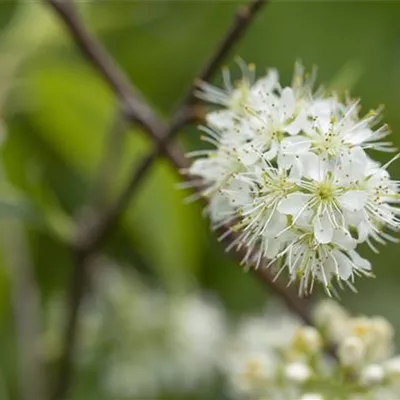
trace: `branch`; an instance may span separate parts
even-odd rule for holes
[[[66,309],[68,314],[66,318],[64,334],[62,341],[63,346],[59,363],[56,383],[51,394],[51,399],[58,400],[64,398],[68,392],[69,387],[73,377],[73,359],[78,333],[79,312],[86,287],[90,279],[88,268],[88,252],[78,245],[80,241],[86,225],[96,218],[97,214],[100,214],[105,204],[105,196],[109,188],[110,178],[117,168],[122,142],[123,134],[126,127],[126,120],[125,116],[118,106],[110,124],[109,131],[105,138],[103,154],[99,164],[97,176],[95,176],[92,187],[89,191],[87,202],[88,205],[81,207],[80,215],[78,215],[76,237],[71,249],[73,269],[68,288]]]
[[[117,96],[121,104],[121,109],[126,118],[131,122],[138,122],[156,141],[161,140],[167,128],[163,121],[156,115],[151,106],[147,104],[127,77],[125,73],[120,69],[104,47],[101,44],[86,28],[76,10],[73,0],[43,0],[49,4],[58,15],[83,53],[103,77]],[[172,146],[164,146],[164,150],[170,159],[174,159],[179,156]]]
[[[109,210],[105,212],[104,216],[92,230],[91,239],[86,245],[94,250],[111,232],[120,216],[124,211],[128,204],[132,196],[137,189],[142,180],[157,158],[161,155],[165,155],[177,169],[182,169],[188,166],[185,158],[181,155],[177,154],[175,149],[170,144],[177,133],[188,123],[193,120],[196,115],[196,108],[191,105],[194,98],[195,85],[192,85],[180,101],[180,105],[174,115],[171,124],[160,137],[154,136],[152,132],[148,132],[156,144],[153,152],[142,161],[139,166],[135,164],[131,174],[131,178],[128,184],[117,200],[115,204],[111,206]],[[268,0],[252,0],[248,6],[241,7],[237,12],[234,21],[228,29],[217,49],[206,63],[199,75],[197,79],[204,80],[208,80],[217,69],[220,64],[231,50],[236,43],[242,36],[255,17],[257,13]]]
[[[251,0],[249,5],[240,7],[237,11],[234,20],[213,54],[205,64],[203,67],[196,80],[205,81],[209,80],[230,52],[234,46],[241,38],[250,24],[253,22],[255,16],[268,1],[269,0]],[[181,100],[180,102],[180,106],[175,116],[175,123],[179,118],[180,110],[179,109],[188,105],[194,100],[194,92],[196,85],[194,84],[188,90]]]
[[[289,310],[294,314],[300,317],[303,322],[307,325],[315,325],[310,316],[311,300],[303,298],[299,298],[296,292],[281,284],[275,280],[270,271],[260,265],[260,268],[252,270],[255,275],[260,281],[265,283],[277,297],[281,299],[286,305]]]
[[[290,310],[302,319],[304,323],[313,325],[309,315],[309,311],[310,305],[308,300],[299,298],[293,290],[283,286],[278,282],[274,278],[270,271],[262,267],[256,269],[252,268],[251,270],[259,280],[267,285],[278,297],[282,299]],[[94,251],[96,246],[105,238],[112,228],[117,220],[119,213],[129,201],[131,197],[130,192],[131,187],[127,187],[123,193],[125,194],[119,198],[119,202],[114,204],[113,208],[110,208],[103,221],[106,223],[102,230],[99,229],[93,233],[101,236],[92,236],[93,242],[90,243],[92,247],[87,251]],[[228,225],[221,227],[218,231],[218,236],[229,238],[233,240],[234,234]],[[158,156],[152,153],[152,158],[146,158],[146,163],[141,165],[142,168],[149,168]],[[181,163],[174,163],[175,167],[180,170],[185,170],[188,166],[188,162],[185,158]],[[246,252],[238,252],[235,254],[239,261],[245,256]],[[199,184],[195,189],[200,193],[204,189]],[[140,171],[142,170],[138,169],[135,177],[141,177]],[[138,182],[133,180],[129,183],[134,186]]]
[[[196,117],[196,109],[193,105],[195,86],[191,87],[184,96],[168,127],[157,117],[153,111],[139,96],[124,74],[120,71],[106,51],[86,29],[77,15],[71,0],[46,0],[58,14],[85,55],[99,71],[119,98],[125,115],[131,122],[139,122],[156,143],[155,149],[137,168],[135,164],[130,181],[117,200],[89,230],[83,229],[84,225],[80,225],[73,246],[75,259],[75,264],[69,297],[69,313],[64,340],[64,349],[60,364],[60,369],[54,399],[59,400],[66,396],[72,377],[72,361],[75,345],[78,324],[79,310],[85,287],[88,279],[87,260],[96,252],[115,226],[120,216],[126,208],[133,194],[155,160],[161,155],[165,155],[177,169],[185,169],[188,161],[170,143],[178,131]],[[198,79],[208,80],[235,44],[241,37],[256,15],[267,0],[254,0],[247,6],[239,9],[234,20],[217,49],[200,73]],[[300,300],[291,292],[274,281],[269,271],[261,268],[255,271],[259,279],[268,284],[276,294],[284,300],[291,310],[298,314],[305,322],[309,323],[308,311],[306,302]]]
[[[120,100],[122,109],[127,119],[138,122],[144,128],[158,138],[165,128],[163,123],[159,119],[150,106],[146,104],[137,91],[132,85],[127,77],[118,67],[112,58],[105,49],[91,34],[86,28],[76,11],[74,4],[72,0],[44,0],[49,4],[58,15],[82,52],[98,71],[116,94]]]
[[[155,138],[161,137],[162,133],[166,128],[163,122],[159,119],[150,106],[145,103],[127,77],[118,67],[112,58],[100,43],[88,31],[76,11],[75,6],[72,0],[45,0],[58,15],[82,52],[98,71],[119,99],[121,111],[125,118],[131,122],[137,122]],[[64,347],[60,361],[60,367],[53,395],[58,400],[65,397],[69,388],[72,376],[72,361],[75,345],[78,326],[79,310],[87,280],[86,261],[92,250],[89,246],[84,246],[86,235],[85,223],[80,223],[75,237],[72,244],[75,261],[74,269],[70,287],[67,323],[64,340]],[[167,152],[172,160],[176,157],[176,152],[170,147]],[[89,227],[93,216],[89,215]]]

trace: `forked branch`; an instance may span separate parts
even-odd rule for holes
[[[44,0],[54,9],[83,53],[98,71],[114,92],[119,100],[126,118],[132,123],[139,123],[148,135],[153,139],[155,146],[151,154],[144,158],[139,166],[135,165],[128,184],[117,199],[94,223],[88,232],[84,224],[80,224],[76,237],[72,239],[73,252],[75,259],[74,277],[71,283],[69,304],[70,306],[65,335],[65,344],[60,363],[60,367],[54,399],[59,400],[66,397],[72,378],[72,366],[79,316],[79,310],[87,278],[86,263],[88,259],[99,251],[104,241],[111,233],[142,180],[158,157],[165,156],[179,170],[187,168],[187,161],[183,155],[172,143],[173,138],[185,125],[193,121],[197,115],[194,99],[195,83],[188,88],[168,126],[143,99],[98,40],[88,31],[78,14],[72,0]],[[259,10],[266,4],[267,0],[252,0],[248,5],[239,8],[232,23],[218,46],[200,72],[197,79],[208,80],[218,68],[251,23]],[[268,270],[259,269],[255,271],[258,279],[269,286],[275,294],[282,298],[291,310],[299,315],[305,322],[310,323],[307,301],[300,301],[294,294],[274,281]],[[223,227],[224,232],[231,228]]]

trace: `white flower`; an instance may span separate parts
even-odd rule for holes
[[[343,307],[331,299],[327,299],[318,303],[313,310],[313,319],[317,327],[322,331],[324,335],[329,341],[331,343],[335,344],[341,341],[348,333],[350,316]]]
[[[206,377],[212,375],[213,371],[219,360],[220,355],[219,350],[222,345],[226,335],[223,314],[218,305],[199,296],[193,295],[187,298],[177,299],[176,304],[173,304],[171,321],[174,329],[170,344],[176,348],[176,362],[185,372],[185,384],[189,387],[194,387],[202,377]]]
[[[291,283],[300,279],[300,294],[311,292],[315,280],[322,283],[330,295],[332,278],[354,289],[353,281],[356,275],[372,276],[370,264],[356,252],[357,245],[366,241],[374,251],[376,243],[396,240],[385,228],[400,232],[400,183],[389,176],[387,168],[398,156],[381,166],[366,153],[371,149],[382,151],[393,151],[391,143],[383,140],[389,132],[385,124],[379,128],[380,110],[361,116],[359,102],[350,100],[343,102],[334,94],[321,90],[313,91],[315,73],[307,78],[301,65],[297,64],[292,86],[281,86],[276,71],[270,70],[265,77],[255,81],[254,68],[239,61],[243,76],[236,85],[232,85],[228,71],[224,71],[225,89],[218,89],[206,83],[202,83],[200,97],[223,107],[206,115],[203,139],[215,149],[193,151],[190,156],[201,157],[194,161],[188,172],[197,179],[195,183],[205,185],[202,194],[210,201],[207,210],[214,229],[224,226],[231,226],[221,238],[234,237],[227,248],[245,248],[243,262],[258,267],[266,260],[273,260],[283,270],[288,269]]]
[[[299,400],[324,400],[325,398],[321,395],[317,393],[307,393],[300,397]]]
[[[385,377],[385,372],[384,368],[380,365],[376,364],[370,364],[362,369],[360,375],[360,380],[363,386],[368,386],[380,384],[384,379]]]
[[[321,282],[328,295],[332,288],[331,281],[335,277],[340,287],[343,282],[352,288],[351,280],[357,275],[369,275],[370,265],[368,261],[360,257],[355,250],[356,242],[346,231],[337,228],[333,229],[332,241],[328,243],[322,243],[318,241],[314,232],[303,229],[294,230],[292,234],[292,239],[288,241],[283,251],[276,256],[271,262],[282,259],[280,270],[288,269],[290,278],[290,282],[300,280],[299,291],[300,295],[306,294],[312,291],[315,281]]]
[[[365,202],[360,210],[350,213],[346,216],[356,228],[358,233],[358,240],[361,242],[366,240],[373,250],[377,251],[369,239],[371,238],[377,242],[381,244],[384,240],[397,241],[397,239],[384,232],[384,228],[387,227],[398,232],[400,228],[399,209],[394,205],[399,203],[399,182],[391,180],[389,174],[385,168],[378,168],[373,165],[365,171],[365,175],[359,181],[359,186],[367,195]]]
[[[396,356],[385,361],[384,366],[386,374],[392,379],[399,381],[400,379],[400,356]]]
[[[271,69],[265,77],[255,82],[255,68],[254,64],[247,64],[239,57],[236,61],[242,72],[242,78],[233,84],[231,78],[229,69],[223,68],[223,78],[224,88],[221,89],[203,81],[198,83],[199,89],[195,94],[200,98],[209,102],[224,106],[231,111],[236,116],[244,115],[248,106],[257,106],[259,99],[257,95],[261,92],[271,92],[277,87],[278,81],[278,75],[276,70]]]
[[[259,317],[249,317],[242,320],[237,330],[237,334],[235,338],[233,346],[244,350],[259,351],[264,350],[267,348],[284,349],[290,346],[292,340],[299,328],[299,322],[294,316],[286,314],[284,309],[274,308],[273,310],[267,309],[266,315]]]
[[[332,399],[336,396],[351,400],[382,400],[396,399],[400,389],[400,363],[397,357],[388,359],[383,356],[380,360],[371,360],[371,351],[380,340],[393,342],[392,330],[382,317],[353,317],[348,314],[337,304],[326,300],[319,308],[318,313],[321,317],[319,329],[302,325],[300,321],[286,321],[280,328],[290,326],[290,330],[284,329],[276,330],[278,321],[270,315],[267,319],[254,317],[243,321],[235,339],[227,348],[228,352],[223,364],[223,371],[230,386],[232,397],[237,399],[284,400],[311,400]],[[327,325],[335,323],[335,315],[343,320],[341,337],[337,339],[334,348],[324,333]],[[328,347],[334,352],[334,356],[323,351]],[[277,333],[281,338],[274,339]],[[332,321],[327,321],[329,315]],[[286,319],[284,313],[281,318]]]
[[[393,328],[390,323],[381,317],[375,317],[371,318],[363,317],[349,319],[349,328],[348,330],[349,334],[356,336],[362,340],[366,347],[368,360],[371,362],[376,362],[384,360],[392,354],[393,348],[392,342],[394,334]]]
[[[284,372],[285,378],[294,383],[300,384],[305,382],[310,379],[312,373],[310,368],[307,364],[300,362],[294,362],[287,365],[284,370]]]
[[[259,261],[263,255],[272,259],[280,249],[281,241],[273,241],[276,235],[287,227],[287,218],[276,210],[280,200],[295,187],[294,182],[289,178],[286,170],[278,170],[275,168],[266,166],[264,169],[259,168],[255,169],[252,174],[235,174],[228,187],[220,192],[229,200],[232,207],[232,214],[225,207],[226,218],[224,223],[231,223],[233,231],[241,232],[230,246],[245,245],[248,249],[248,253],[244,260],[247,261],[255,247],[260,247],[260,254]]]
[[[363,342],[360,338],[353,336],[349,336],[342,341],[339,346],[338,351],[338,357],[342,365],[346,367],[355,367],[359,365],[363,362],[365,358],[366,352],[365,346]]]
[[[304,190],[291,193],[282,200],[278,206],[278,211],[284,214],[288,214],[293,216],[292,226],[298,223],[314,226],[314,233],[316,240],[320,243],[329,243],[333,241],[334,228],[347,228],[343,212],[348,211],[356,212],[363,208],[368,195],[365,191],[353,189],[355,181],[350,178],[349,171],[343,171],[343,166],[339,163],[334,162],[334,165],[319,159],[317,155],[310,153],[304,165],[303,178],[299,186]]]
[[[229,374],[231,390],[235,393],[248,395],[262,393],[262,389],[274,378],[277,363],[275,358],[271,356],[268,352],[263,351],[261,352],[250,352],[233,354],[229,360]]]
[[[339,156],[343,153],[355,147],[359,147],[365,149],[372,148],[383,151],[394,151],[391,142],[381,142],[379,141],[390,133],[387,126],[385,125],[375,130],[373,128],[379,120],[380,116],[380,110],[372,111],[366,116],[362,118],[358,118],[358,112],[359,106],[358,102],[353,101],[346,105],[337,104],[336,107],[331,107],[329,118],[315,118],[310,128],[306,133],[310,141],[314,152],[320,155],[327,156]]]
[[[321,350],[323,342],[322,343],[322,338],[318,330],[309,326],[305,326],[307,327],[302,327],[297,330],[293,338],[292,344],[295,351],[307,354],[307,355],[311,354],[316,354]]]

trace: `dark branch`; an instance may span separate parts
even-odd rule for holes
[[[205,81],[209,80],[228,55],[234,46],[241,38],[250,24],[253,22],[254,18],[260,9],[266,4],[268,0],[252,0],[249,5],[240,7],[237,11],[233,22],[217,47],[213,55],[209,59],[203,67],[196,80]],[[194,93],[195,85],[190,87],[180,102],[181,106],[190,104],[194,99]]]
[[[160,120],[151,107],[147,105],[125,75],[118,67],[112,58],[104,48],[86,28],[76,11],[75,6],[72,0],[44,0],[51,6],[58,15],[82,52],[98,71],[113,91],[117,95],[124,117],[132,123],[138,123],[156,140],[162,137],[162,133],[167,129],[164,123]],[[68,315],[64,341],[64,347],[60,362],[60,368],[53,396],[58,400],[65,397],[69,388],[72,376],[72,360],[75,347],[79,316],[78,312],[83,295],[86,281],[85,260],[96,248],[85,245],[86,241],[86,223],[80,224],[72,244],[75,260],[74,273],[71,281],[68,305]],[[169,158],[173,160],[179,155],[170,145],[167,150]],[[93,216],[89,215],[89,227]],[[126,202],[122,197],[120,203]],[[109,226],[113,225],[111,221]]]
[[[158,155],[159,154],[153,153],[148,157],[146,157],[137,168],[136,162],[133,168],[135,173],[128,183],[114,204],[111,205],[103,214],[102,218],[95,222],[93,226],[83,233],[84,236],[78,239],[77,245],[83,247],[89,252],[93,252],[100,247],[103,242],[109,235],[115,227],[120,217],[127,207],[132,197],[132,195],[143,177],[157,159]],[[173,162],[175,166],[181,165],[179,163]]]
[[[121,103],[121,109],[127,120],[139,123],[155,141],[159,141],[164,136],[164,132],[168,129],[164,123],[155,113],[152,108],[146,103],[121,69],[120,69],[106,50],[101,44],[86,28],[76,10],[72,0],[44,0],[50,5],[59,16],[82,52],[93,65],[100,73],[115,93]],[[170,159],[174,159],[179,156],[176,150],[171,146],[164,146],[164,150]]]
[[[114,205],[105,213],[103,218],[99,221],[98,225],[93,228],[90,242],[87,245],[94,249],[105,239],[112,230],[121,214],[129,203],[129,201],[155,160],[161,155],[166,155],[176,168],[181,169],[187,167],[187,162],[182,155],[176,154],[176,150],[171,144],[172,140],[182,127],[184,127],[188,122],[192,121],[196,114],[196,108],[191,105],[194,98],[195,85],[191,87],[181,101],[179,106],[172,119],[171,125],[165,131],[161,137],[152,137],[156,142],[153,152],[142,161],[138,167],[135,165],[132,171],[131,178],[128,184]],[[241,7],[237,12],[235,18],[217,49],[206,63],[199,75],[197,79],[204,80],[209,79],[232,49],[236,43],[242,36],[262,6],[266,4],[267,0],[254,0],[247,6]]]
[[[111,88],[117,95],[121,103],[122,110],[127,118],[132,121],[136,121],[154,136],[158,138],[165,129],[164,125],[159,119],[150,106],[146,104],[137,91],[132,85],[127,77],[118,67],[112,58],[105,49],[91,34],[86,28],[76,10],[72,0],[45,0],[51,6],[61,19],[78,46],[87,58],[100,73]]]
[[[270,271],[262,267],[252,270],[258,279],[266,284],[276,296],[284,301],[288,309],[292,311],[294,314],[299,316],[303,322],[307,325],[312,325],[314,324],[310,316],[310,308],[311,304],[310,300],[298,297],[295,291],[291,290],[285,286],[274,280],[274,278]]]

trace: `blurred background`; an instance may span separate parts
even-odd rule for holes
[[[116,117],[116,103],[113,94],[79,51],[53,12],[40,2],[0,2],[0,97],[3,126],[1,134],[0,225],[0,400],[23,398],[18,385],[21,344],[31,333],[24,325],[37,316],[40,343],[36,343],[50,372],[59,354],[66,293],[73,264],[65,239],[70,233],[78,211],[94,191],[100,162]],[[205,349],[216,346],[235,321],[244,316],[262,313],[271,295],[249,274],[243,273],[215,240],[198,204],[184,205],[183,200],[189,193],[177,189],[178,175],[166,161],[158,161],[147,176],[114,234],[108,241],[93,270],[94,282],[89,289],[83,314],[81,347],[71,399],[202,399],[221,398],[219,383],[207,378]],[[295,60],[301,60],[307,68],[318,65],[318,82],[342,92],[349,88],[352,95],[360,98],[365,112],[384,103],[384,120],[393,128],[392,141],[400,147],[400,2],[288,2],[274,1],[262,10],[227,62],[236,77],[240,75],[233,59],[236,54],[255,64],[260,74],[268,67],[277,67],[283,83],[290,83]],[[167,118],[177,100],[196,75],[231,21],[239,3],[228,1],[99,1],[79,2],[79,9],[85,21],[156,110]],[[342,303],[353,312],[384,315],[400,333],[400,314],[397,308],[400,286],[399,245],[389,244],[377,255],[364,252],[372,261],[377,279],[357,281],[358,294],[342,292]],[[132,165],[150,150],[151,145],[141,130],[129,129],[118,137],[114,162],[107,167],[108,185],[105,199],[112,199],[126,183]],[[179,139],[186,149],[199,148],[198,133],[193,127],[181,132]],[[166,335],[174,322],[186,324],[193,349],[187,351],[188,337],[178,340],[175,334]],[[399,161],[391,166],[393,177],[400,178],[400,165]],[[38,286],[37,293],[32,293],[30,284],[34,275]],[[196,382],[196,372],[203,368],[203,383]],[[40,310],[36,316],[34,304],[37,299]]]

